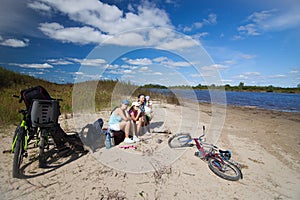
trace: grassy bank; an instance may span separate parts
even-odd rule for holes
[[[96,111],[107,109],[111,109],[111,107],[116,105],[112,101],[112,96],[125,95],[132,94],[130,98],[135,99],[139,93],[143,93],[149,95],[153,98],[161,100],[168,103],[179,103],[175,95],[171,94],[167,96],[162,94],[153,93],[149,89],[136,86],[130,83],[121,82],[116,80],[110,80],[92,81],[75,84],[58,84],[49,82],[29,76],[13,72],[0,67],[0,124],[3,125],[20,122],[21,116],[18,112],[18,110],[26,108],[24,103],[18,103],[18,99],[14,98],[13,95],[19,95],[21,90],[39,85],[43,86],[53,98],[59,98],[64,100],[60,104],[62,114],[67,113],[72,113],[72,100],[74,93],[74,87],[79,87],[85,93],[76,95],[76,98],[82,98],[80,102],[84,102],[87,92],[96,85],[96,90],[90,91],[91,95],[95,95],[95,105]]]

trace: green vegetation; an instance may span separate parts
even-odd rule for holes
[[[73,113],[72,97],[74,96],[74,84],[60,84],[52,83],[26,75],[24,75],[10,71],[0,67],[0,121],[1,125],[6,125],[4,124],[20,121],[20,116],[17,111],[25,108],[24,103],[19,104],[17,99],[12,96],[14,95],[18,95],[21,90],[39,85],[44,86],[53,98],[59,98],[64,100],[60,104],[62,113]],[[93,95],[96,111],[106,109],[110,109],[119,104],[119,97],[125,96],[128,98],[135,99],[140,92],[146,95],[150,95],[152,99],[158,99],[164,102],[174,104],[178,104],[179,102],[176,96],[170,90],[165,93],[157,92],[152,88],[161,89],[168,89],[165,86],[152,84],[148,84],[141,87],[134,85],[129,82],[121,82],[117,80],[102,80],[98,81],[90,81],[76,84],[75,86],[81,88],[76,95],[76,98],[83,98],[79,100],[81,108],[90,107],[90,105],[84,99],[89,95]],[[300,84],[294,88],[284,88],[271,86],[245,86],[245,84],[241,82],[238,86],[232,86],[228,85],[222,86],[218,86],[212,85],[208,86],[200,84],[194,87],[188,86],[179,86],[169,88],[171,89],[197,89],[201,90],[212,89],[224,89],[228,91],[275,92],[294,93],[300,93]],[[131,97],[126,96],[132,93]]]
[[[297,87],[293,88],[288,88],[276,87],[271,85],[267,86],[246,86],[243,82],[239,82],[241,83],[237,86],[231,86],[228,84],[227,84],[223,86],[217,86],[213,84],[209,86],[200,84],[196,86],[192,87],[193,86],[188,86],[184,85],[180,86],[175,86],[171,88],[176,89],[195,89],[200,90],[215,89],[217,90],[224,89],[227,91],[237,91],[244,92],[242,91],[253,92],[268,92],[287,93],[300,93],[300,83]]]
[[[61,113],[72,113],[72,101],[74,84],[60,84],[52,83],[26,75],[24,75],[10,71],[0,67],[0,120],[1,126],[10,123],[16,123],[21,120],[21,116],[18,111],[25,108],[25,103],[18,103],[18,99],[14,98],[13,95],[19,95],[21,90],[39,85],[43,86],[53,98],[64,99],[60,103],[61,109]],[[139,93],[144,93],[145,95],[149,95],[154,99],[159,99],[165,102],[179,104],[176,96],[172,93],[165,95],[152,92],[146,87],[144,88],[136,86],[130,83],[121,82],[117,80],[102,80],[98,81],[90,81],[76,84],[75,86],[80,89],[76,95],[76,98],[83,98],[78,101],[84,105],[85,101],[86,95],[92,95],[95,99],[95,105],[96,111],[108,109],[119,104],[119,102],[113,102],[112,96],[114,93],[114,99],[124,95],[132,94],[131,99],[137,97]]]

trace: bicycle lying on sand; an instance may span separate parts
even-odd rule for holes
[[[215,174],[224,179],[232,181],[236,181],[243,178],[240,165],[237,162],[230,160],[232,155],[231,151],[227,150],[221,150],[216,146],[212,144],[206,143],[203,138],[205,135],[205,126],[203,126],[203,134],[198,137],[200,138],[192,138],[190,134],[186,133],[181,133],[173,135],[168,141],[168,145],[172,148],[179,148],[196,146],[198,150],[194,155],[199,157],[203,160],[208,161],[208,166]],[[194,140],[195,144],[192,143]]]
[[[39,147],[39,167],[45,167],[46,163],[46,157],[45,150],[49,149],[49,136],[56,131],[58,122],[59,110],[59,104],[58,99],[46,100],[42,100],[34,99],[29,109],[18,111],[23,115],[23,119],[17,127],[14,134],[12,145],[12,153],[14,153],[12,175],[16,178],[20,177],[20,167],[24,157],[26,158],[28,155],[27,151],[30,140],[35,140],[34,145],[35,147]],[[14,95],[14,97],[19,98],[19,104],[24,100],[21,92],[21,96]]]

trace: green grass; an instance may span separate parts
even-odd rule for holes
[[[127,83],[114,80],[91,81],[75,84],[77,85],[69,84],[58,84],[49,82],[29,76],[10,71],[0,67],[0,126],[4,126],[8,124],[17,123],[21,120],[21,115],[17,113],[21,109],[25,109],[25,105],[24,102],[18,104],[18,99],[13,97],[13,95],[19,95],[21,90],[39,85],[43,86],[48,91],[52,98],[59,98],[64,100],[60,104],[62,114],[67,113],[72,113],[73,103],[72,99],[75,95],[80,105],[75,108],[84,109],[91,106],[85,100],[90,94],[95,100],[95,111],[112,109],[115,106],[119,105],[120,101],[119,99],[124,97],[134,99],[138,96],[139,93],[143,93],[146,95],[150,95],[152,98],[159,99],[165,102],[170,103],[178,104],[178,100],[173,93],[169,94],[168,96],[152,92],[148,89],[139,87],[128,82]],[[78,93],[74,93],[74,86],[81,89],[75,91]],[[130,98],[127,94],[131,94]]]

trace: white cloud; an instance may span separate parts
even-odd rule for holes
[[[145,67],[141,67],[139,70],[140,72],[144,72],[149,71],[149,67],[143,66]]]
[[[291,74],[298,74],[299,72],[299,70],[295,69],[288,72]]]
[[[12,39],[3,39],[0,35],[0,45],[5,46],[12,47],[16,48],[25,47],[29,45],[29,40],[27,39],[22,40],[16,39],[10,38]]]
[[[53,65],[69,65],[74,63],[64,59],[48,59],[47,62],[51,63]]]
[[[277,14],[273,16],[264,21],[261,21],[260,24],[259,24],[262,29],[266,31],[277,31],[289,29],[293,28],[300,27],[300,16],[299,9],[296,8],[292,8],[286,12],[281,12],[275,13]]]
[[[57,23],[41,23],[39,28],[43,33],[51,38],[63,41],[64,42],[70,42],[83,44],[96,43],[101,43],[105,40],[109,38],[110,38],[110,36],[103,34],[95,29],[90,27],[85,26],[83,27],[72,27],[66,28],[62,25]]]
[[[103,58],[87,59],[88,58],[83,59],[73,58],[69,58],[69,60],[79,63],[82,65],[92,66],[97,67],[101,66],[101,67],[105,66],[105,67],[107,66],[103,64],[106,64],[106,60],[102,59]]]
[[[217,15],[213,13],[209,14],[207,19],[202,19],[202,21],[193,23],[191,26],[187,26],[183,27],[183,31],[186,32],[187,32],[191,31],[195,29],[199,29],[206,25],[213,25],[217,24]]]
[[[277,74],[275,75],[271,75],[267,77],[272,78],[276,78],[274,79],[278,78],[282,78],[287,77],[286,75],[282,74]]]
[[[201,67],[201,70],[204,71],[209,71],[222,70],[227,69],[230,67],[225,65],[219,64],[212,64],[214,65],[206,66]]]
[[[165,57],[156,57],[158,58],[154,58],[153,61],[154,62],[158,64],[170,67],[189,67],[193,65],[192,63],[183,61],[173,61],[172,59]]]
[[[191,43],[191,38],[177,37],[175,33],[172,33],[174,29],[167,14],[164,10],[158,8],[146,1],[144,1],[135,8],[131,5],[131,12],[126,13],[115,6],[103,3],[97,0],[84,1],[76,0],[71,0],[67,1],[61,0],[40,0],[37,2],[29,4],[30,7],[36,10],[42,9],[46,10],[46,6],[51,7],[50,11],[54,10],[68,16],[73,21],[81,23],[82,27],[66,27],[62,24],[54,22],[48,23],[41,23],[39,28],[43,33],[51,38],[65,42],[80,43],[80,44],[97,43],[99,44],[105,41],[109,44],[114,44],[126,46],[140,46],[147,45],[158,46],[169,49],[175,49],[188,47],[196,45],[196,42]],[[214,14],[212,14],[202,22],[206,24],[217,22]],[[149,29],[143,31],[141,28],[147,28]],[[153,30],[148,28],[153,26]],[[160,29],[157,27],[164,27]]]
[[[133,65],[148,65],[152,64],[152,62],[149,58],[145,58],[131,59],[123,58],[122,60],[127,63]]]
[[[39,64],[22,64],[14,63],[10,63],[10,65],[13,65],[18,66],[24,68],[29,68],[40,69],[53,68],[53,66],[47,63]]]
[[[245,72],[244,75],[251,76],[259,76],[260,74],[260,72]]]
[[[238,29],[237,29],[240,35],[241,34],[243,35],[254,36],[262,34],[258,31],[258,28],[256,24],[251,23],[243,26],[238,27]]]
[[[156,57],[158,58],[154,58],[153,61],[156,62],[160,63],[161,62],[168,61],[168,58],[166,57]]]
[[[239,56],[241,56],[241,58],[248,60],[252,59],[256,57],[256,55],[247,54],[243,54]]]
[[[256,23],[260,23],[267,19],[267,18],[271,17],[276,10],[272,9],[274,10],[266,10],[259,12],[255,12],[249,16],[247,18],[248,21],[251,21]]]
[[[40,2],[29,2],[27,5],[28,7],[33,9],[35,10],[46,11],[50,11],[51,9],[52,8],[44,3]]]
[[[135,72],[133,70],[127,69],[122,72],[125,74],[135,74]]]
[[[300,16],[299,9],[296,7],[291,7],[291,8],[283,10],[275,9],[268,10],[264,10],[259,12],[255,12],[248,16],[246,21],[244,25],[239,26],[237,29],[239,35],[234,36],[234,40],[243,39],[245,38],[242,36],[255,36],[260,35],[264,32],[269,31],[280,31],[288,29],[300,27]]]

